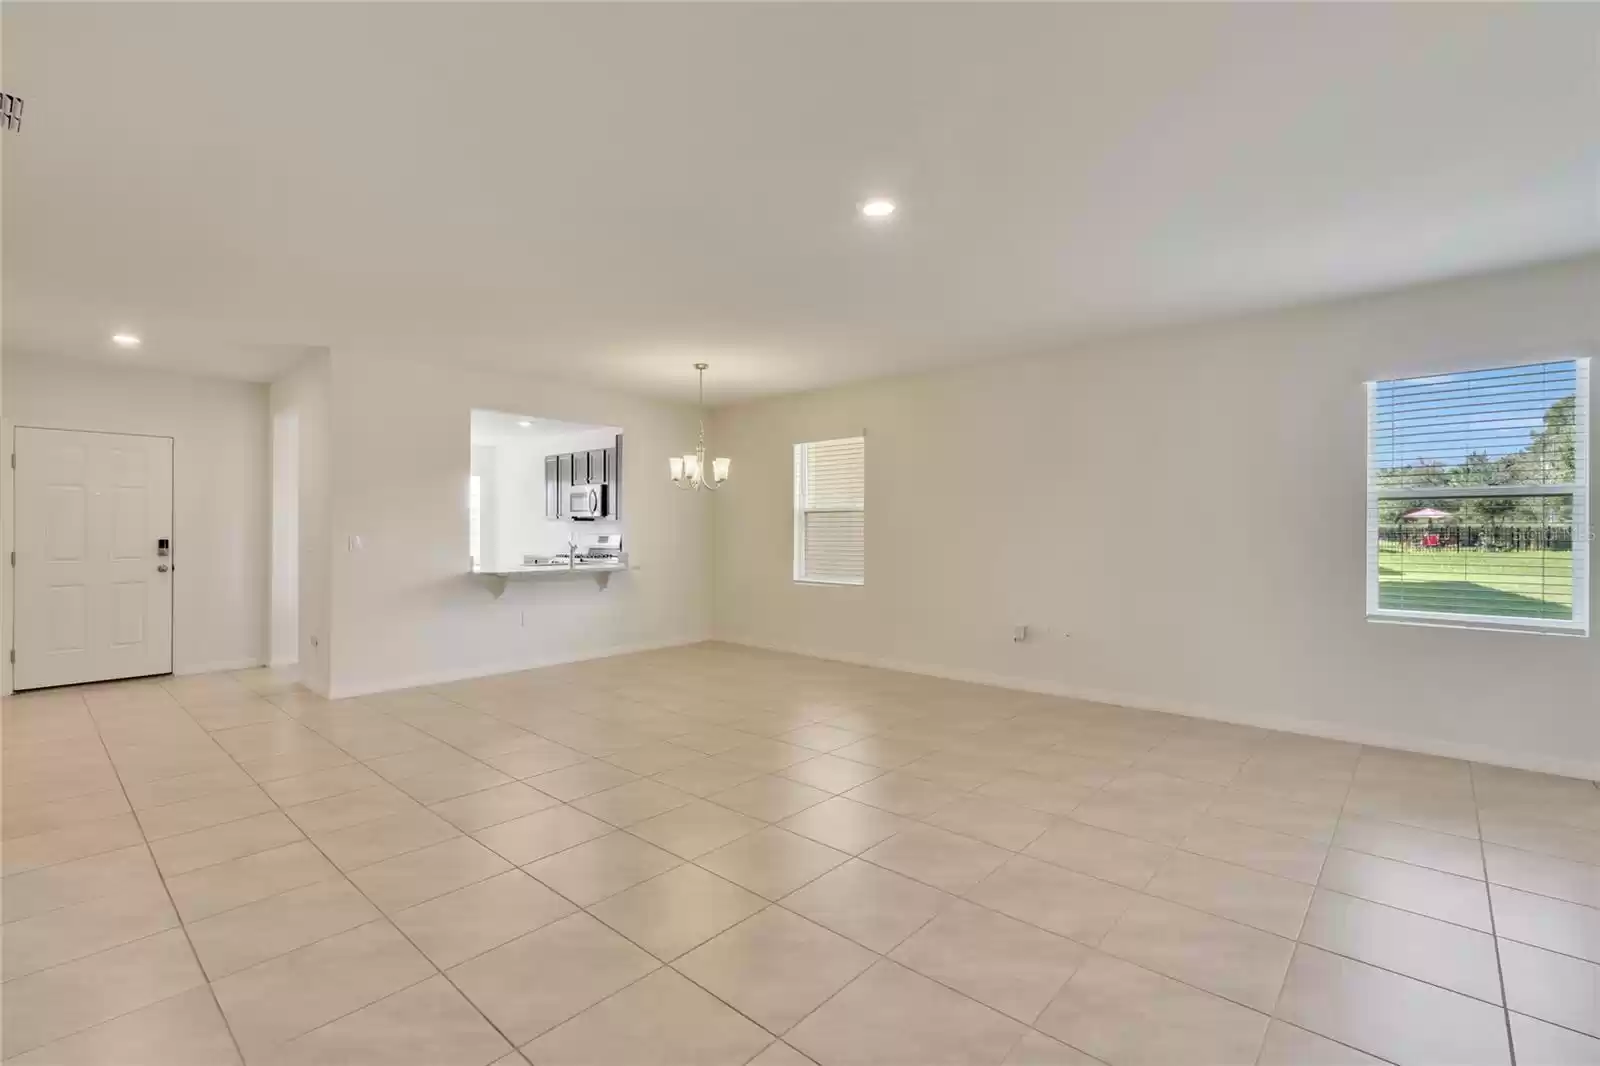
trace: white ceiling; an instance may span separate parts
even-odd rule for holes
[[[1380,288],[1600,248],[1600,5],[963,5],[49,4],[4,4],[4,89],[27,98],[25,131],[4,136],[4,305],[7,348],[114,359],[106,335],[130,327],[147,338],[137,360],[264,379],[309,345],[585,377],[626,388],[692,397],[694,360],[709,360],[711,400],[823,385],[1193,318]],[[869,194],[897,197],[902,209],[888,226],[864,225],[853,210]]]

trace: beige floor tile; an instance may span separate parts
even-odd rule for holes
[[[230,762],[222,766],[183,776],[138,783],[124,783],[127,797],[136,811],[250,786],[253,780],[237,766]]]
[[[27,805],[6,802],[3,811],[3,835],[5,839],[35,835],[89,821],[96,821],[127,813],[131,808],[122,790],[116,788],[94,792],[46,803]]]
[[[121,892],[5,924],[0,936],[3,940],[3,979],[8,981],[143,938],[178,925],[178,917],[160,883],[144,883]]]
[[[1114,1066],[1170,1066],[1177,1063],[1253,1063],[1264,1037],[1267,1016],[1131,964],[1093,952],[1037,1021],[1038,1029]]]
[[[464,832],[470,833],[509,821],[521,816],[557,806],[558,801],[520,782],[511,782],[432,805],[430,809]]]
[[[352,763],[295,777],[284,778],[266,783],[260,787],[281,806],[288,807],[333,797],[383,784],[383,779],[367,767],[356,763]]]
[[[1319,883],[1322,887],[1486,932],[1491,931],[1487,894],[1483,882],[1393,860],[1335,847],[1331,849]]]
[[[875,951],[886,954],[931,919],[953,898],[928,886],[860,860],[851,860],[781,900],[782,905]]]
[[[134,814],[123,813],[104,819],[76,823],[57,829],[11,839],[5,842],[3,858],[3,874],[7,877],[32,870],[124,848],[144,842]]]
[[[741,1066],[771,1041],[771,1035],[672,970],[663,968],[580,1014],[530,1043],[524,1050],[531,1061],[547,1066],[609,1066],[623,1062],[635,1066]]]
[[[1278,793],[1237,786],[1225,790],[1206,808],[1209,816],[1299,837],[1325,844],[1331,842],[1337,826],[1341,804],[1311,804],[1297,803]]]
[[[4,983],[0,1052],[7,1059],[203,985],[205,979],[181,930],[171,929],[112,949]]]
[[[627,833],[613,832],[526,865],[525,869],[544,884],[581,906],[588,906],[680,865],[681,859]]]
[[[1000,848],[931,826],[914,825],[861,854],[863,859],[946,891],[958,894],[972,889],[1006,862],[1010,855]]]
[[[1023,850],[1052,826],[1056,819],[1052,816],[1033,809],[983,796],[964,796],[941,808],[925,818],[931,824],[1012,851]]]
[[[1484,867],[1479,841],[1411,826],[1358,816],[1348,816],[1341,821],[1333,841],[1337,846],[1479,880],[1484,879]]]
[[[840,794],[883,775],[885,770],[831,755],[819,756],[785,768],[778,772],[781,776],[833,794]]]
[[[676,968],[775,1034],[785,1032],[876,961],[877,955],[783,908],[768,908],[712,939],[676,961]]]
[[[468,837],[459,837],[354,870],[349,875],[350,880],[385,912],[391,914],[501,873],[511,868],[510,863],[480,843]]]
[[[151,843],[150,850],[163,875],[168,878],[209,866],[280,847],[304,839],[300,830],[281,812],[270,812]]]
[[[318,882],[208,917],[188,925],[189,937],[209,978],[213,981],[296,949],[378,919],[379,911],[351,884],[342,877]]]
[[[870,737],[838,749],[829,754],[883,769],[890,770],[903,766],[927,754],[933,748],[923,743],[886,737]]]
[[[1293,942],[1278,936],[1153,897],[1141,896],[1133,901],[1100,944],[1101,951],[1260,1011],[1270,1012],[1279,992],[1293,952]]]
[[[817,753],[811,749],[774,740],[762,739],[738,746],[721,753],[719,757],[731,762],[742,764],[767,773],[772,773],[814,757]]]
[[[160,887],[160,878],[146,847],[137,845],[8,876],[0,881],[0,914],[8,923],[111,895]]]
[[[786,1034],[785,1040],[823,1066],[976,1066],[1001,1064],[1023,1032],[1023,1027],[999,1013],[892,962],[882,960]]]
[[[1509,1016],[1517,1063],[1521,1066],[1600,1066],[1600,1040],[1513,1012]]]
[[[7,1061],[7,1066],[237,1066],[241,1060],[208,987],[199,987],[102,1023]]]
[[[892,959],[1022,1022],[1032,1023],[1081,964],[1088,950],[1078,944],[987,909],[957,900],[893,951]]]
[[[1593,907],[1600,907],[1600,867],[1485,842],[1484,852],[1490,882]]]
[[[482,761],[509,776],[521,780],[526,780],[542,774],[587,762],[588,757],[572,749],[542,738],[537,738],[532,742],[525,742],[522,746],[507,752],[485,755]]]
[[[876,807],[907,818],[921,818],[965,795],[960,790],[899,771],[894,771],[867,782],[843,794],[845,798]]]
[[[911,826],[909,821],[886,811],[839,796],[809,808],[780,822],[780,827],[842,851],[857,854]]]
[[[590,907],[590,913],[659,958],[670,961],[767,906],[764,899],[696,866],[684,865],[650,879]]]
[[[1122,887],[1024,856],[1018,855],[967,895],[974,902],[1085,944],[1097,945],[1134,899],[1135,894]]]
[[[1257,1061],[1257,1066],[1382,1066],[1382,1061],[1354,1049],[1274,1018],[1269,1025],[1263,1046]]]
[[[1335,892],[1318,889],[1299,937],[1302,942],[1496,1004],[1501,1002],[1498,965],[1493,938],[1487,934]]]
[[[1600,910],[1493,884],[1490,889],[1496,932],[1500,937],[1600,963]]]
[[[779,737],[780,741],[825,753],[835,751],[866,738],[859,732],[819,723],[801,727]]]
[[[709,802],[698,800],[694,802],[636,824],[629,829],[634,834],[685,859],[693,859],[763,827],[761,821]]]
[[[1100,1061],[1035,1030],[1029,1030],[1021,1038],[1004,1061],[1003,1066],[1103,1066]]]
[[[1314,891],[1311,885],[1179,851],[1168,862],[1145,889],[1149,894],[1293,939],[1297,935]]]
[[[607,823],[564,804],[514,819],[474,833],[476,839],[514,864],[521,865],[533,862],[613,831]]]
[[[216,981],[212,985],[224,1015],[247,1060],[263,1055],[266,1051],[428,977],[435,970],[387,921],[379,920],[313,943]]]
[[[264,785],[270,782],[286,778],[302,776],[323,770],[352,763],[354,758],[329,744],[323,747],[306,750],[299,750],[265,756],[258,759],[238,761],[240,766],[254,781]]]
[[[1479,831],[1478,815],[1469,792],[1458,794],[1436,794],[1429,789],[1409,782],[1405,786],[1379,785],[1363,785],[1359,780],[1351,789],[1345,807],[1345,816],[1358,815],[1408,825],[1436,832],[1476,839]]]
[[[693,799],[691,795],[650,779],[642,779],[575,800],[572,806],[613,826],[625,827],[685,805]]]
[[[706,797],[712,802],[764,821],[774,822],[793,815],[828,800],[833,794],[787,778],[768,774]]]
[[[326,834],[391,815],[418,811],[419,803],[391,785],[381,781],[374,786],[285,808],[284,812],[307,834]]]
[[[274,1066],[484,1066],[510,1051],[510,1045],[443,976],[434,976],[281,1045],[256,1062]]]
[[[1524,816],[1485,811],[1480,816],[1483,841],[1593,865],[1600,865],[1600,833],[1587,832],[1534,818]]]
[[[987,782],[975,790],[976,795],[1024,807],[1052,815],[1066,815],[1093,794],[1093,790],[1083,785],[1067,781],[1061,781],[1033,774],[1017,772],[1004,774]]]
[[[1373,1055],[1396,1062],[1454,1063],[1463,1066],[1509,1063],[1504,1014],[1499,1008],[1446,990],[1305,945],[1299,945],[1274,1014],[1278,1018]]]
[[[340,877],[337,869],[307,840],[280,847],[168,878],[167,887],[184,921],[192,923],[221,912],[311,884]]]
[[[610,763],[594,760],[573,764],[526,779],[528,783],[540,791],[569,803],[575,800],[638,780],[638,776]]]
[[[775,1041],[749,1062],[748,1066],[815,1066],[812,1060],[781,1041]]]
[[[1186,851],[1280,877],[1313,885],[1317,882],[1328,846],[1299,837],[1216,818],[1201,817],[1180,845]]]
[[[605,760],[632,773],[644,775],[654,775],[703,758],[702,753],[666,741],[662,741],[620,751],[607,756]]]
[[[395,787],[420,803],[426,805],[439,803],[486,789],[510,783],[513,778],[485,764],[474,761],[470,764],[441,770],[433,773],[403,778],[393,782]]]
[[[1201,814],[1201,807],[1161,800],[1142,799],[1128,794],[1112,795],[1103,792],[1084,801],[1070,813],[1075,821],[1160,844],[1177,845],[1190,831]]]
[[[727,761],[716,757],[708,757],[656,774],[654,779],[669,786],[699,797],[704,797],[727,789],[760,776],[762,772],[746,765]]]
[[[447,976],[513,1043],[524,1044],[646,975],[661,965],[654,957],[581,911],[505,944],[452,969]]]
[[[1499,944],[1501,965],[1508,1007],[1513,1011],[1600,1038],[1600,967],[1587,961],[1502,939]]]
[[[449,968],[572,913],[576,907],[520,870],[511,870],[399,912],[392,917],[397,927],[441,969]]]
[[[1171,845],[1158,844],[1065,819],[1059,819],[1053,827],[1025,848],[1025,854],[1083,873],[1135,889],[1143,889],[1168,860],[1174,850]]]
[[[349,871],[453,838],[460,834],[456,828],[424,808],[418,808],[384,816],[331,832],[309,834],[314,842],[340,870]]]
[[[776,827],[768,827],[701,856],[697,864],[742,887],[770,899],[777,899],[801,887],[849,859],[850,855]]]

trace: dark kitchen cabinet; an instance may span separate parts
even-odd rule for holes
[[[545,515],[547,519],[560,519],[561,515],[562,492],[559,476],[559,460],[557,456],[546,456],[544,462],[544,485]]]
[[[606,449],[594,449],[587,452],[587,462],[588,482],[591,486],[605,484],[607,480],[606,469]]]
[[[588,470],[588,452],[575,452],[570,456],[571,468],[571,476],[570,485],[585,485],[589,483]]]
[[[557,455],[557,486],[558,492],[564,490],[566,486],[572,484],[572,456],[568,454]]]

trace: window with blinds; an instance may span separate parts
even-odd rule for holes
[[[865,520],[864,493],[864,436],[795,444],[795,503],[794,576],[796,581],[856,585],[864,584],[864,542]]]
[[[1581,634],[1588,633],[1589,491],[1589,360],[1570,360],[1368,383],[1367,612],[1372,619]]]

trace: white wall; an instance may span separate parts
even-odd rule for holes
[[[273,412],[271,456],[271,560],[269,662],[274,666],[284,666],[299,662],[299,427],[297,410],[286,409]]]
[[[180,673],[237,668],[266,662],[268,644],[270,426],[265,385],[195,377],[141,369],[8,354],[4,357],[6,448],[8,454],[15,425],[164,436],[174,438],[174,670]]]
[[[1465,756],[1600,777],[1600,651],[1595,640],[1372,624],[1364,620],[1364,381],[1552,356],[1600,339],[1600,256],[1581,261],[1082,347],[1050,357],[1001,361],[718,409],[710,430],[716,452],[734,457],[734,479],[717,495],[715,629],[720,638]],[[867,571],[863,588],[795,585],[791,572],[792,444],[861,432],[867,430]],[[1011,626],[1030,624],[1036,639],[1013,645]]]
[[[333,359],[331,419],[334,462],[332,489],[333,692],[342,695],[507,671],[553,662],[704,639],[710,631],[710,501],[702,494],[682,494],[667,482],[665,458],[692,443],[696,430],[695,409],[522,375],[473,371],[459,366],[428,366],[341,352]],[[603,593],[587,577],[514,583],[497,602],[479,579],[468,575],[466,484],[470,469],[471,411],[475,408],[533,412],[541,417],[621,427],[625,435],[624,500],[634,572],[614,576]],[[362,536],[363,550],[348,551],[351,535]]]
[[[298,475],[297,494],[298,585],[296,611],[299,673],[301,681],[315,692],[327,695],[331,684],[333,579],[331,570],[332,522],[331,491],[334,461],[331,426],[332,357],[326,351],[316,351],[270,386],[270,403],[274,418],[293,416],[297,430]]]

